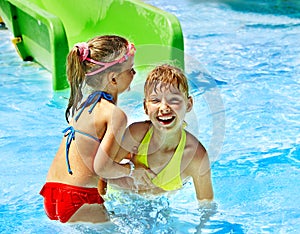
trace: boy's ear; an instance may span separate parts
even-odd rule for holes
[[[190,95],[188,98],[187,106],[187,110],[185,111],[190,112],[192,110],[193,104],[193,99]]]
[[[143,104],[144,110],[146,115],[148,115],[148,112],[146,104],[146,99],[144,99]]]

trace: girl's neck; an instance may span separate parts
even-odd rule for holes
[[[109,92],[107,91],[103,91],[110,94],[113,96],[114,103],[117,104],[118,94],[118,93]]]
[[[108,90],[104,88],[99,87],[97,88],[93,88],[87,85],[81,90],[83,91],[83,95],[87,97],[89,95],[97,91],[101,91],[109,94],[112,95],[113,99],[115,104],[117,104],[118,93],[117,92],[113,92],[110,90]]]

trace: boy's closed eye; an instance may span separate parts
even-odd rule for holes
[[[152,98],[148,100],[150,102],[154,104],[156,104],[160,102],[160,99],[156,98]]]
[[[169,100],[169,103],[172,104],[179,104],[183,101],[177,98],[173,98]]]

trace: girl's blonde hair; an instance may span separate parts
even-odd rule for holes
[[[189,96],[189,92],[188,81],[182,70],[178,68],[171,65],[166,64],[155,67],[148,75],[144,86],[144,93],[145,97],[153,90],[157,89],[158,84],[160,84],[160,88],[167,86],[172,86],[177,88],[186,94],[187,98]]]
[[[82,55],[80,49],[76,44],[69,53],[67,57],[67,75],[68,81],[70,85],[70,93],[69,102],[66,110],[65,115],[67,123],[71,112],[72,116],[73,116],[78,104],[81,100],[83,96],[81,89],[84,80],[88,83],[90,82],[87,79],[93,79],[93,77],[86,78],[86,74],[94,69],[97,65],[84,59],[83,62],[81,58]],[[87,42],[88,53],[87,57],[96,61],[102,62],[106,63],[111,62],[124,56],[127,50],[128,42],[126,39],[119,36],[111,35],[107,35],[103,36],[98,36],[93,38]],[[117,64],[113,66],[104,70],[102,73],[109,71],[121,71],[121,64]],[[94,82],[91,80],[90,83]]]

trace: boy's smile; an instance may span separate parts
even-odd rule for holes
[[[145,104],[146,111],[150,119],[154,125],[158,125],[160,127],[166,127],[170,128],[176,126],[181,126],[183,120],[187,111],[187,99],[185,93],[181,92],[177,87],[167,85],[167,87],[163,84],[158,84],[154,90],[150,93],[146,99]]]
[[[155,119],[159,120],[157,121],[163,125],[168,125],[172,123],[175,119],[177,117],[173,116],[157,116],[157,118]]]

